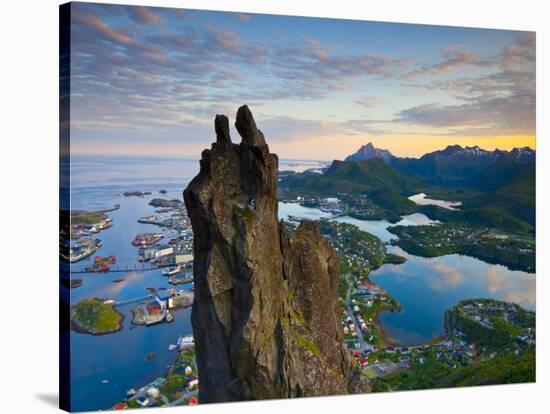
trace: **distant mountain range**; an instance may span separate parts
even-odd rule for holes
[[[489,189],[494,189],[505,183],[514,176],[526,170],[530,165],[535,163],[536,157],[536,151],[528,147],[520,148],[515,148],[511,151],[499,150],[488,151],[477,146],[469,147],[462,147],[458,145],[449,145],[444,149],[428,153],[419,158],[402,158],[394,155],[386,149],[379,149],[369,143],[364,145],[355,153],[347,157],[345,161],[352,161],[367,160],[375,158],[381,158],[406,175],[420,178],[428,183],[448,187],[459,187]]]
[[[419,158],[403,158],[395,156],[388,150],[377,149],[370,143],[363,146],[344,161],[335,160],[323,174],[316,174],[311,172],[291,173],[280,177],[280,187],[285,194],[307,196],[351,196],[364,195],[375,205],[376,213],[392,222],[398,221],[401,215],[417,212],[424,212],[428,217],[445,222],[459,222],[509,230],[534,231],[536,219],[535,210],[536,192],[535,185],[536,151],[529,148],[516,148],[510,151],[499,150],[489,151],[477,147],[462,147],[458,145],[450,145],[444,149],[428,153]],[[451,211],[433,205],[419,206],[407,198],[411,195],[422,192],[429,194],[432,198],[463,202],[459,210]]]

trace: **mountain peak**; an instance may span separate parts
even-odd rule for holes
[[[353,154],[345,158],[346,161],[353,161],[366,160],[374,158],[382,158],[387,162],[391,162],[395,157],[391,152],[385,149],[381,149],[377,148],[370,142],[360,147],[354,154]]]

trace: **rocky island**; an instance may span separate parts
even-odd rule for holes
[[[112,303],[96,298],[89,298],[81,301],[71,307],[71,328],[80,333],[85,333],[93,335],[103,335],[116,332],[122,329],[124,315],[115,309]]]
[[[184,198],[194,233],[194,267],[195,295],[192,312],[192,322],[196,346],[196,357],[201,380],[200,402],[213,402],[339,394],[360,391],[358,373],[345,346],[337,314],[338,304],[339,264],[334,248],[321,236],[317,223],[305,221],[294,231],[288,230],[277,218],[277,193],[278,157],[270,152],[263,134],[257,127],[248,106],[242,106],[238,111],[235,125],[242,138],[241,144],[231,143],[228,117],[218,114],[215,119],[216,140],[211,149],[203,150],[199,173],[184,191]]]

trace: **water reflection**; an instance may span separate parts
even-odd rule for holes
[[[462,205],[462,202],[458,201],[454,202],[442,200],[427,198],[427,196],[424,192],[407,197],[412,201],[419,205],[433,205],[441,207],[450,210],[457,210],[453,207],[456,207]]]
[[[386,229],[394,224],[384,220],[360,220],[348,216],[333,219],[338,222],[352,224],[356,226],[361,230],[374,235],[383,241],[387,242],[396,237]],[[292,216],[305,219],[316,220],[323,218],[328,218],[332,217],[332,213],[324,212],[316,208],[310,208],[302,206],[297,203],[287,203],[279,202],[279,219],[283,219],[287,220]],[[416,213],[404,216],[396,225],[412,226],[415,225],[428,225],[440,222],[432,220],[422,213]]]
[[[371,279],[378,283],[400,302],[403,311],[399,313],[384,313],[379,316],[384,327],[391,337],[404,344],[411,344],[429,340],[435,336],[444,334],[444,324],[443,319],[445,310],[462,300],[474,298],[491,298],[514,302],[528,309],[534,309],[536,301],[536,278],[534,274],[518,271],[512,271],[502,266],[489,264],[474,258],[455,254],[433,258],[424,258],[408,254],[404,254],[408,259],[403,265],[385,265],[371,273]],[[399,254],[405,253],[400,249],[393,247],[392,251]]]

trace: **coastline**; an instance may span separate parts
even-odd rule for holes
[[[82,326],[79,321],[75,320],[73,317],[74,306],[77,306],[72,304],[71,309],[71,315],[70,322],[71,330],[81,334],[86,334],[94,336],[100,336],[112,334],[116,333],[123,330],[125,318],[126,318],[124,314],[117,310],[113,305],[113,310],[118,316],[118,328],[113,330],[102,332],[94,332],[89,329]],[[104,300],[97,298],[94,299],[104,302]]]
[[[392,306],[384,305],[379,306],[376,310],[373,319],[373,323],[380,338],[384,346],[394,346],[398,347],[409,346],[418,346],[432,344],[446,341],[450,335],[448,325],[445,317],[445,334],[431,338],[425,341],[411,345],[408,345],[391,336],[384,328],[379,316],[385,312],[400,312],[402,308],[400,303],[394,299],[397,304]],[[379,284],[370,280],[370,273],[366,278],[367,282],[377,286],[381,286]],[[386,294],[393,298],[386,290]],[[444,315],[448,312],[445,310]]]

